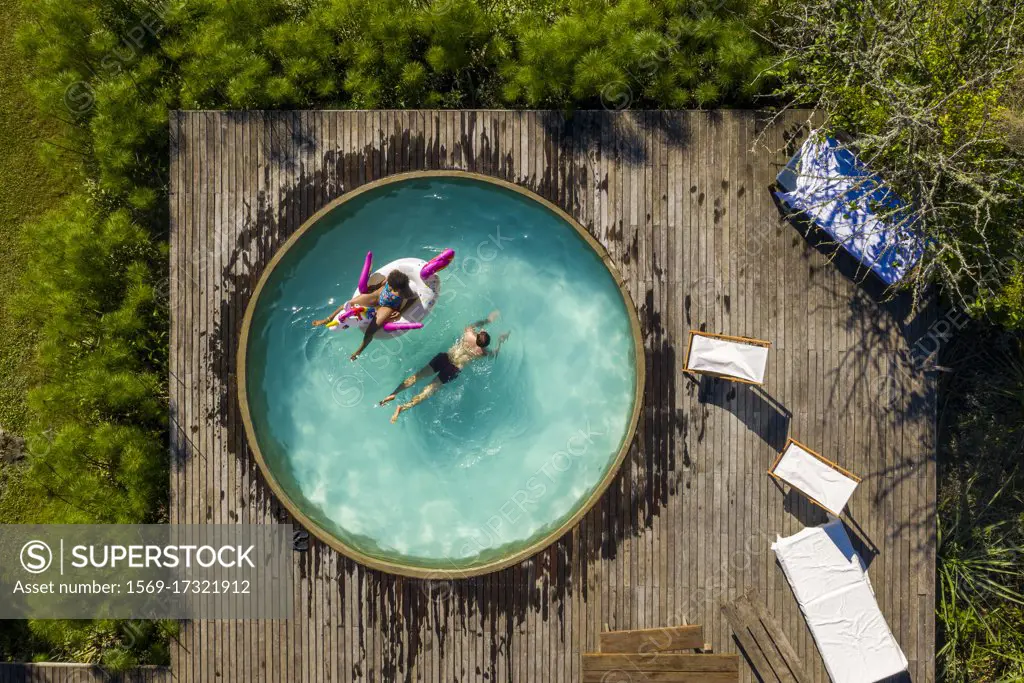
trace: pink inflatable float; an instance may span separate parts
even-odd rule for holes
[[[456,253],[450,248],[443,251],[429,261],[413,258],[404,258],[393,261],[373,272],[373,252],[367,253],[353,297],[370,292],[369,281],[372,275],[377,274],[385,277],[394,270],[399,270],[408,276],[410,285],[417,297],[418,301],[405,310],[399,320],[387,323],[382,326],[382,332],[391,336],[397,336],[407,331],[423,327],[422,321],[432,310],[440,295],[441,285],[438,273],[451,264]],[[339,313],[327,326],[331,330],[347,329],[351,327],[366,328],[370,320],[366,314],[367,310],[364,306],[355,306]]]

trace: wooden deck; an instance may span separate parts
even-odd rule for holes
[[[186,625],[171,658],[176,681],[305,681],[555,682],[580,680],[582,652],[597,651],[600,631],[701,623],[715,652],[738,652],[719,605],[755,587],[817,682],[828,678],[769,544],[776,537],[824,520],[823,513],[796,493],[783,493],[765,472],[789,434],[864,478],[849,507],[851,533],[864,551],[880,605],[908,658],[913,681],[934,681],[935,397],[931,378],[914,368],[912,355],[936,316],[930,309],[910,319],[907,302],[878,303],[869,283],[855,283],[847,257],[829,263],[827,250],[810,242],[780,216],[768,189],[786,154],[752,146],[766,123],[752,112],[578,112],[568,121],[560,113],[491,111],[315,112],[181,112],[171,118],[171,310],[172,520],[179,523],[289,521],[281,505],[273,499],[247,450],[233,387],[236,336],[250,291],[275,248],[323,203],[369,180],[405,170],[451,168],[491,174],[533,189],[577,217],[614,256],[639,307],[644,328],[648,375],[644,417],[629,459],[603,499],[574,531],[523,565],[473,580],[443,583],[396,578],[360,567],[315,540],[295,554],[295,618],[287,622],[197,622]],[[690,328],[767,339],[774,343],[764,390],[718,380],[696,383],[679,372]],[[781,150],[803,117],[796,112],[765,131],[770,149]],[[742,680],[753,680],[744,662]]]

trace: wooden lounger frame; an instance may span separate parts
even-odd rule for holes
[[[772,348],[772,342],[753,338],[710,333],[698,330],[691,329],[684,362],[683,372],[692,375],[703,374],[736,382],[759,386],[763,385],[763,382],[756,382],[721,373],[699,370],[690,370],[689,362],[694,336],[701,336],[768,348]]]
[[[797,446],[812,456],[828,466],[860,484],[863,479],[832,461],[827,459],[817,452],[800,442],[790,437],[783,448],[778,455],[768,472],[769,475],[784,485],[788,485],[792,488],[799,490],[807,499],[827,512],[836,517],[841,516],[841,511],[835,511],[828,508],[806,492],[798,487],[791,484],[777,475],[774,471],[791,444]]]

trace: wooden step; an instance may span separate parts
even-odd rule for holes
[[[653,672],[631,671],[604,671],[584,670],[580,683],[737,683],[739,676],[738,672],[689,672],[675,671]]]
[[[664,672],[707,673],[714,672],[734,674],[732,681],[738,678],[739,666],[738,655],[726,654],[648,654],[588,653],[582,655],[583,671],[619,671],[627,673],[634,672]]]
[[[687,625],[682,626],[619,631],[610,631],[599,634],[599,648],[602,653],[650,653],[702,648],[704,644],[702,625]]]

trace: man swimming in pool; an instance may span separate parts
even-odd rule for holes
[[[441,385],[449,383],[456,378],[464,367],[473,361],[486,356],[496,357],[502,345],[509,336],[510,332],[502,334],[493,352],[487,350],[491,340],[489,333],[482,328],[497,319],[499,312],[494,310],[486,319],[478,321],[465,328],[462,336],[448,351],[439,353],[432,358],[428,365],[406,379],[390,394],[379,403],[382,406],[394,400],[400,392],[410,388],[427,377],[436,376],[423,390],[407,403],[399,405],[391,418],[391,422],[395,423],[402,412],[411,408],[430,397]]]

